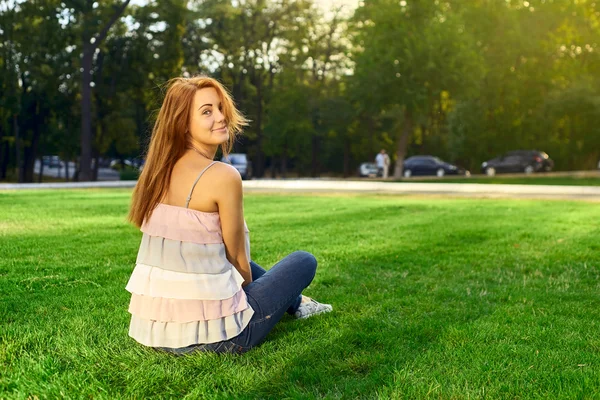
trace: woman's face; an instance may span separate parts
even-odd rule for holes
[[[229,137],[227,126],[224,115],[222,113],[222,105],[221,100],[217,92],[214,88],[204,88],[196,91],[191,111],[190,132],[193,141],[204,145],[217,146],[227,141]]]

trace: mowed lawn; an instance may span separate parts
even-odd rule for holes
[[[335,307],[332,313],[301,321],[286,316],[261,346],[243,356],[203,354],[180,358],[142,347],[127,336],[129,295],[124,289],[133,268],[141,233],[125,222],[131,190],[0,191],[0,398],[187,398],[191,399],[374,398],[441,398],[445,399],[514,398],[590,399],[600,397],[600,203],[564,201],[467,199],[370,196],[248,195],[245,201],[246,217],[251,233],[253,259],[267,267],[297,248],[313,252],[320,262],[316,278],[306,293]]]

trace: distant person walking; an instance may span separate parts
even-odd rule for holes
[[[382,149],[377,155],[375,159],[378,169],[384,179],[387,179],[389,174],[390,159],[385,149]]]

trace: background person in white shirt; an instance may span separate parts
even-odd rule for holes
[[[390,162],[390,159],[386,152],[386,150],[382,149],[377,155],[375,159],[378,169],[382,172],[382,176],[385,180],[386,179],[388,178]]]

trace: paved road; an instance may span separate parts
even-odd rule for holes
[[[538,198],[581,199],[595,201],[600,201],[600,186],[572,186],[538,185],[477,184],[388,182],[374,181],[309,179],[300,179],[296,180],[258,180],[244,181],[243,185],[246,192],[317,193],[373,193],[407,195],[433,195],[477,197],[522,198]],[[133,187],[136,181],[115,181],[113,182],[76,182],[29,184],[0,184],[0,190],[71,188],[86,188]]]

